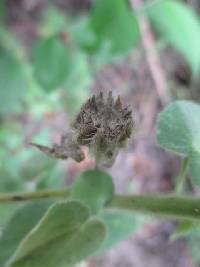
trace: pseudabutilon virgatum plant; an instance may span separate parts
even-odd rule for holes
[[[131,110],[127,107],[123,107],[120,98],[113,99],[111,91],[107,95],[100,93],[89,98],[79,111],[67,133],[61,136],[60,144],[55,144],[51,147],[36,144],[32,144],[45,153],[57,159],[66,159],[70,157],[79,162],[85,159],[81,146],[87,146],[94,157],[99,168],[94,170],[88,170],[81,173],[70,186],[60,188],[29,192],[22,192],[0,193],[0,204],[4,203],[40,200],[19,210],[10,221],[0,239],[0,266],[9,267],[38,267],[49,266],[54,267],[63,265],[71,266],[90,256],[109,248],[121,240],[125,239],[137,229],[137,223],[136,212],[153,216],[162,216],[166,218],[178,219],[181,223],[174,236],[179,236],[181,232],[185,234],[185,229],[190,231],[199,226],[200,214],[200,196],[186,195],[184,189],[184,182],[191,169],[195,167],[195,171],[191,172],[192,178],[198,179],[199,171],[198,138],[200,134],[199,122],[200,114],[200,106],[190,101],[176,101],[164,109],[159,116],[157,124],[157,142],[163,147],[179,153],[183,158],[181,167],[174,191],[167,194],[156,194],[150,195],[134,194],[124,195],[116,193],[113,178],[106,172],[99,169],[104,165],[111,166],[120,150],[127,142],[133,133],[134,123]],[[51,201],[40,201],[48,198]],[[26,228],[31,223],[27,233]],[[25,225],[25,231],[20,230]],[[16,247],[14,251],[13,241]],[[35,221],[34,226],[31,221]]]
[[[94,156],[97,166],[101,165],[110,166],[113,164],[120,149],[124,147],[132,134],[134,125],[131,108],[127,107],[123,107],[121,101],[120,96],[114,101],[111,90],[106,97],[101,91],[98,95],[94,95],[84,103],[71,126],[71,129],[65,134],[61,136],[61,144],[54,144],[51,148],[42,145],[31,143],[45,153],[56,158],[65,159],[69,157],[73,158],[75,161],[80,162],[84,159],[84,154],[81,148],[83,146],[87,146],[91,154]]]

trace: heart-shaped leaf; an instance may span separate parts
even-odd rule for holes
[[[106,237],[106,230],[103,222],[93,217],[90,217],[90,213],[88,207],[77,201],[69,201],[65,202],[57,203],[51,207],[49,209],[39,223],[24,239],[19,246],[16,252],[9,262],[5,267],[42,267],[46,266],[51,267],[62,267],[70,266],[90,255],[98,249]]]
[[[71,195],[75,198],[80,200],[90,207],[92,213],[96,213],[112,198],[114,190],[114,186],[112,180],[112,178],[106,173],[102,171],[96,170],[89,170],[81,174],[80,178],[75,181],[75,182],[72,186]]]

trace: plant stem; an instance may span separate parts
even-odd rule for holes
[[[182,192],[184,185],[185,179],[187,174],[189,163],[189,157],[187,157],[182,161],[181,165],[180,172],[177,178],[175,189],[175,193],[178,195]]]
[[[114,209],[127,211],[132,212],[139,212],[145,214],[150,214],[156,216],[162,216],[179,219],[200,220],[200,198],[187,197],[181,196],[174,196],[170,195],[164,196],[159,195],[155,196],[146,196],[142,195],[128,196],[114,195],[112,199],[106,206],[107,209]],[[65,198],[70,197],[70,188],[66,188],[64,189],[50,190],[34,192],[16,193],[6,193],[0,194],[0,203],[18,202],[30,200],[36,200],[50,198]]]
[[[14,202],[18,202],[30,200],[35,200],[49,198],[60,198],[69,197],[70,195],[70,189],[68,188],[64,188],[66,189],[49,190],[32,192],[6,193],[1,193],[0,196],[0,204],[3,203]]]
[[[119,209],[133,212],[137,211],[138,212],[150,214],[155,215],[159,215],[167,217],[175,218],[179,219],[200,220],[200,198],[185,197],[175,196],[146,196],[123,196],[117,195],[113,197],[110,203],[106,204],[108,209]]]

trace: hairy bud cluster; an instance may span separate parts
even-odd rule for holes
[[[84,155],[81,149],[81,146],[88,146],[90,151],[94,156],[97,164],[104,164],[108,166],[112,165],[120,149],[125,145],[133,130],[133,124],[132,111],[127,107],[123,108],[120,98],[119,96],[115,102],[112,96],[112,92],[109,92],[107,98],[101,92],[98,96],[93,96],[84,104],[76,117],[71,129],[68,133],[62,136],[60,145],[55,145],[51,148],[44,146],[32,144],[47,154],[57,158],[65,159],[70,157],[79,162],[84,159]]]

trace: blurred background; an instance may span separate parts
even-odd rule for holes
[[[123,103],[132,107],[135,124],[135,134],[128,147],[120,153],[113,167],[107,171],[113,175],[117,193],[167,193],[173,190],[180,165],[180,158],[160,148],[156,143],[156,135],[155,124],[158,113],[171,101],[179,99],[189,99],[199,102],[200,98],[200,2],[196,0],[175,1],[171,0],[153,0],[149,1],[135,0],[51,0],[0,0],[0,7],[0,192],[29,191],[60,187],[71,184],[81,172],[94,166],[94,160],[88,156],[83,163],[77,163],[72,160],[58,161],[49,158],[27,144],[31,141],[46,145],[59,142],[61,134],[66,131],[82,103],[92,94],[112,90],[114,96],[121,95]],[[190,235],[173,241],[171,237],[178,224],[174,221],[148,218],[136,215],[134,220],[135,226],[129,230],[129,238],[105,253],[91,259],[80,266],[91,267],[195,267],[200,266],[199,248],[200,244],[200,234],[197,230]],[[0,231],[19,205],[0,205]],[[191,184],[188,177],[188,187],[195,195],[199,190]]]

